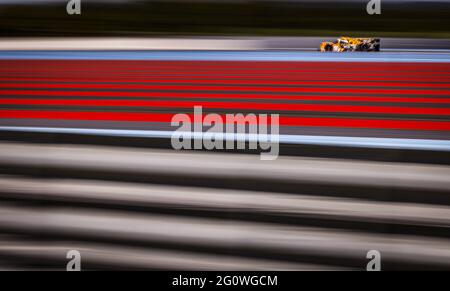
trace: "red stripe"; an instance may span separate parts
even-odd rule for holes
[[[334,81],[343,82],[347,82],[351,84],[359,83],[363,81],[371,81],[367,84],[372,84],[376,82],[396,82],[402,82],[397,84],[414,85],[422,85],[414,82],[439,82],[444,83],[436,85],[449,86],[450,78],[443,78],[441,75],[433,77],[419,76],[415,77],[409,76],[403,77],[393,76],[385,77],[383,76],[373,77],[357,75],[350,75],[346,77],[341,75],[329,76],[323,74],[315,76],[311,74],[305,74],[304,76],[296,77],[292,74],[284,76],[269,74],[255,74],[251,75],[241,74],[223,74],[219,75],[209,74],[182,73],[162,74],[157,75],[147,74],[144,76],[120,76],[120,74],[116,74],[112,76],[107,76],[95,74],[89,76],[88,72],[83,73],[84,78],[80,78],[75,76],[63,76],[61,73],[55,76],[37,77],[36,74],[29,75],[23,75],[13,78],[10,73],[3,77],[0,71],[0,80],[9,81],[30,81],[61,82],[128,82],[146,82],[158,80],[195,80],[199,82],[211,80],[226,80],[229,82],[233,82],[237,80],[250,82],[255,81],[271,84],[270,82],[278,80],[297,82],[323,81],[328,82]]]
[[[331,74],[335,75],[364,76],[377,76],[382,75],[390,77],[404,76],[409,77],[416,76],[425,78],[446,76],[447,81],[450,74],[450,64],[386,63],[366,63],[362,62],[348,63],[344,66],[340,63],[304,62],[240,62],[218,61],[104,61],[84,61],[80,60],[72,61],[30,61],[19,61],[0,61],[0,72],[14,73],[29,72],[35,74],[53,74],[76,77],[81,74],[96,77],[107,75],[115,76],[122,75],[131,77],[146,76],[150,74],[170,73],[195,74],[199,72],[211,74],[222,73],[259,74],[267,72],[273,76],[282,74],[286,76],[300,74],[305,77],[311,74],[326,77]]]
[[[53,60],[0,60],[0,67],[11,68],[12,63],[15,67],[42,70],[50,70],[56,68],[65,68],[69,67],[74,68],[93,68],[101,69],[120,68],[126,69],[139,68],[145,69],[158,68],[188,68],[192,69],[207,68],[218,68],[223,69],[228,68],[233,69],[250,68],[269,69],[273,70],[291,68],[302,69],[309,68],[321,70],[331,69],[348,70],[356,69],[369,70],[387,70],[393,71],[408,70],[437,71],[439,70],[450,71],[450,65],[446,63],[419,63],[397,62],[382,63],[360,62],[345,63],[337,62],[312,62],[292,61],[288,62],[278,61],[167,61],[145,60]]]
[[[312,96],[290,95],[262,94],[241,94],[224,92],[222,93],[197,93],[175,92],[116,92],[94,91],[61,91],[39,90],[0,90],[0,96],[20,95],[27,96],[43,96],[88,97],[131,97],[154,98],[166,97],[179,98],[207,98],[252,99],[275,99],[284,100],[333,101],[370,102],[386,102],[409,103],[422,103],[445,104],[450,104],[450,98],[415,97],[388,97],[366,96],[326,96],[316,95]]]
[[[286,75],[290,74],[299,75],[313,74],[322,75],[350,75],[371,76],[390,75],[394,76],[404,74],[408,75],[433,76],[439,75],[448,77],[450,73],[449,71],[425,71],[417,70],[400,71],[390,70],[385,72],[368,70],[363,72],[362,71],[348,70],[335,70],[331,68],[326,69],[302,70],[295,69],[285,70],[263,69],[253,69],[249,68],[243,69],[221,69],[217,68],[213,69],[206,69],[199,67],[198,68],[182,69],[184,68],[164,69],[138,69],[126,68],[128,69],[113,68],[106,70],[95,69],[95,72],[99,72],[106,75],[115,74],[133,76],[144,75],[148,74],[153,75],[172,73],[213,74],[249,74],[282,74]],[[92,68],[88,67],[87,68],[66,70],[71,68],[69,68],[54,70],[34,70],[30,69],[26,70],[19,70],[15,69],[13,70],[3,69],[2,72],[18,72],[16,73],[27,72],[49,74],[73,74],[75,77],[84,72],[88,73],[93,72]]]
[[[218,79],[212,80],[190,79],[179,79],[169,78],[155,79],[156,78],[145,81],[148,83],[168,83],[178,85],[180,85],[176,83],[206,84],[213,84],[256,85],[271,85],[308,86],[314,85],[317,86],[334,86],[383,87],[432,88],[439,88],[450,89],[450,84],[446,83],[421,83],[391,82],[357,82],[343,81],[339,82],[333,81],[285,81],[263,80],[236,80]],[[97,83],[59,84],[51,83],[0,83],[0,88],[45,88],[72,89],[151,89],[152,85],[130,84],[120,84],[121,80],[111,79],[107,81],[116,84],[99,84],[99,80]],[[26,79],[14,79],[17,81]],[[64,80],[67,82],[70,80]]]
[[[227,102],[169,101],[125,100],[74,100],[66,99],[62,100],[54,99],[30,99],[11,98],[7,99],[0,99],[0,104],[5,105],[37,105],[60,106],[106,106],[110,107],[121,106],[149,107],[172,108],[191,108],[195,106],[202,106],[206,108],[223,109],[266,110],[299,111],[330,112],[349,112],[398,114],[439,115],[450,115],[450,108],[425,108],[405,107],[375,106],[359,106],[337,105],[326,105],[294,104],[264,103]]]
[[[373,119],[351,118],[318,118],[292,117],[280,116],[280,125],[291,126],[333,127],[364,128],[404,129],[405,130],[439,130],[446,131],[450,130],[450,122],[442,121],[426,121],[404,120]],[[121,121],[159,122],[171,122],[173,114],[138,113],[120,112],[82,112],[60,111],[44,111],[22,110],[0,110],[0,118],[32,118],[47,119],[70,120],[98,120]],[[193,120],[192,114],[190,119]]]
[[[200,68],[185,69],[181,68],[175,69],[139,70],[127,69],[127,71],[121,69],[113,68],[107,70],[95,69],[95,72],[108,75],[141,76],[151,75],[156,76],[162,74],[182,73],[201,74],[231,74],[263,74],[290,75],[298,75],[298,76],[311,74],[328,76],[333,75],[349,75],[372,76],[378,76],[382,75],[391,76],[398,76],[405,73],[408,76],[444,76],[449,77],[450,72],[442,71],[411,71],[397,72],[391,70],[387,72],[369,70],[365,72],[349,70],[346,71],[340,70],[333,71],[333,69],[329,70],[284,70],[280,71],[271,69],[264,70],[246,69],[232,69],[228,70],[222,69],[213,69],[203,70]],[[57,74],[73,75],[75,77],[81,73],[90,73],[94,72],[90,67],[81,69],[66,68],[58,70],[36,70],[30,69],[26,70],[22,69],[2,69],[1,72],[16,73],[30,72],[34,74],[56,75]]]

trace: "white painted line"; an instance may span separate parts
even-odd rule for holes
[[[371,148],[401,149],[416,150],[446,151],[450,151],[450,140],[415,139],[397,138],[352,137],[338,136],[291,135],[279,135],[279,142],[289,144],[299,144],[348,147]],[[34,127],[20,127],[0,126],[0,131],[32,132],[70,134],[96,135],[103,136],[129,137],[148,138],[172,138],[173,131],[135,130],[101,129],[73,128]],[[268,137],[269,142],[271,140],[270,136],[245,134],[223,134],[224,140],[245,141],[258,141],[258,138],[264,138]],[[184,132],[184,136],[196,139],[204,138],[209,133]]]
[[[281,50],[277,51],[250,50],[234,51],[215,51],[211,50],[205,51],[197,50],[179,51],[95,51],[47,51],[0,51],[0,59],[15,60],[152,60],[191,61],[285,61],[289,62],[298,61],[327,62],[407,62],[450,63],[450,53],[399,52],[365,52],[343,53],[328,53],[300,51],[293,50],[289,51],[285,51]]]

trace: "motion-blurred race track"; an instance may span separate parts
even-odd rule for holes
[[[202,106],[205,113],[280,113],[281,134],[291,135],[340,136],[448,140],[450,127],[450,65],[448,54],[434,53],[329,54],[282,52],[66,52],[53,52],[51,60],[0,59],[1,125],[13,127],[42,127],[59,128],[141,130],[151,131],[176,129],[170,126],[171,117],[177,113],[191,113],[194,106]],[[44,58],[50,54],[35,52],[36,58]],[[22,55],[29,57],[29,52],[15,53],[16,59]],[[3,52],[0,56],[11,56],[11,53]]]
[[[22,51],[2,51],[0,55],[0,225],[1,232],[0,262],[4,269],[43,268],[65,268],[65,253],[70,249],[80,249],[86,269],[204,269],[231,270],[366,269],[366,252],[373,249],[382,252],[382,269],[450,269],[450,53],[440,51],[337,54],[285,51],[119,51]],[[170,148],[171,120],[176,113],[193,113],[194,106],[203,106],[203,113],[278,113],[280,117],[280,159],[262,162],[253,152],[176,151]]]

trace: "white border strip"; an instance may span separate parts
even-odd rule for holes
[[[450,140],[414,139],[358,137],[332,136],[294,135],[279,135],[279,142],[289,144],[299,144],[349,147],[372,148],[402,149],[417,150],[446,151],[450,152]],[[102,129],[72,128],[36,127],[28,127],[0,126],[0,131],[38,132],[43,133],[52,133],[75,134],[126,137],[155,138],[172,138],[173,131],[132,130]],[[264,139],[271,141],[270,136],[263,136],[243,134],[224,134],[224,140],[247,141],[258,141],[258,139],[269,137],[269,139]],[[195,139],[203,138],[207,133],[184,132],[184,136],[190,136]]]
[[[329,53],[298,51],[0,51],[0,59],[13,60],[144,60],[199,61],[288,61],[286,62],[299,61],[328,62],[403,62],[450,63],[450,53],[430,53],[408,52],[379,52]]]

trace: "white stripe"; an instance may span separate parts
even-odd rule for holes
[[[450,140],[414,139],[359,137],[331,136],[297,135],[279,135],[279,142],[289,144],[298,144],[336,146],[371,148],[382,148],[399,149],[420,150],[450,151]],[[174,131],[131,130],[103,129],[69,128],[33,127],[16,127],[0,126],[0,130],[7,131],[32,132],[95,135],[125,137],[156,138],[171,138]],[[229,134],[225,133],[223,136],[225,140],[246,141],[258,141],[259,139],[269,137],[269,141],[274,140],[270,136],[249,134]],[[177,132],[187,137],[197,139],[205,137],[209,133]]]
[[[0,59],[28,60],[32,59],[45,60],[163,60],[186,61],[208,60],[225,61],[303,61],[326,62],[409,62],[442,63],[450,63],[450,53],[444,53],[395,52],[370,52],[340,53],[328,53],[297,51],[287,51],[281,50],[279,51],[0,51]]]

